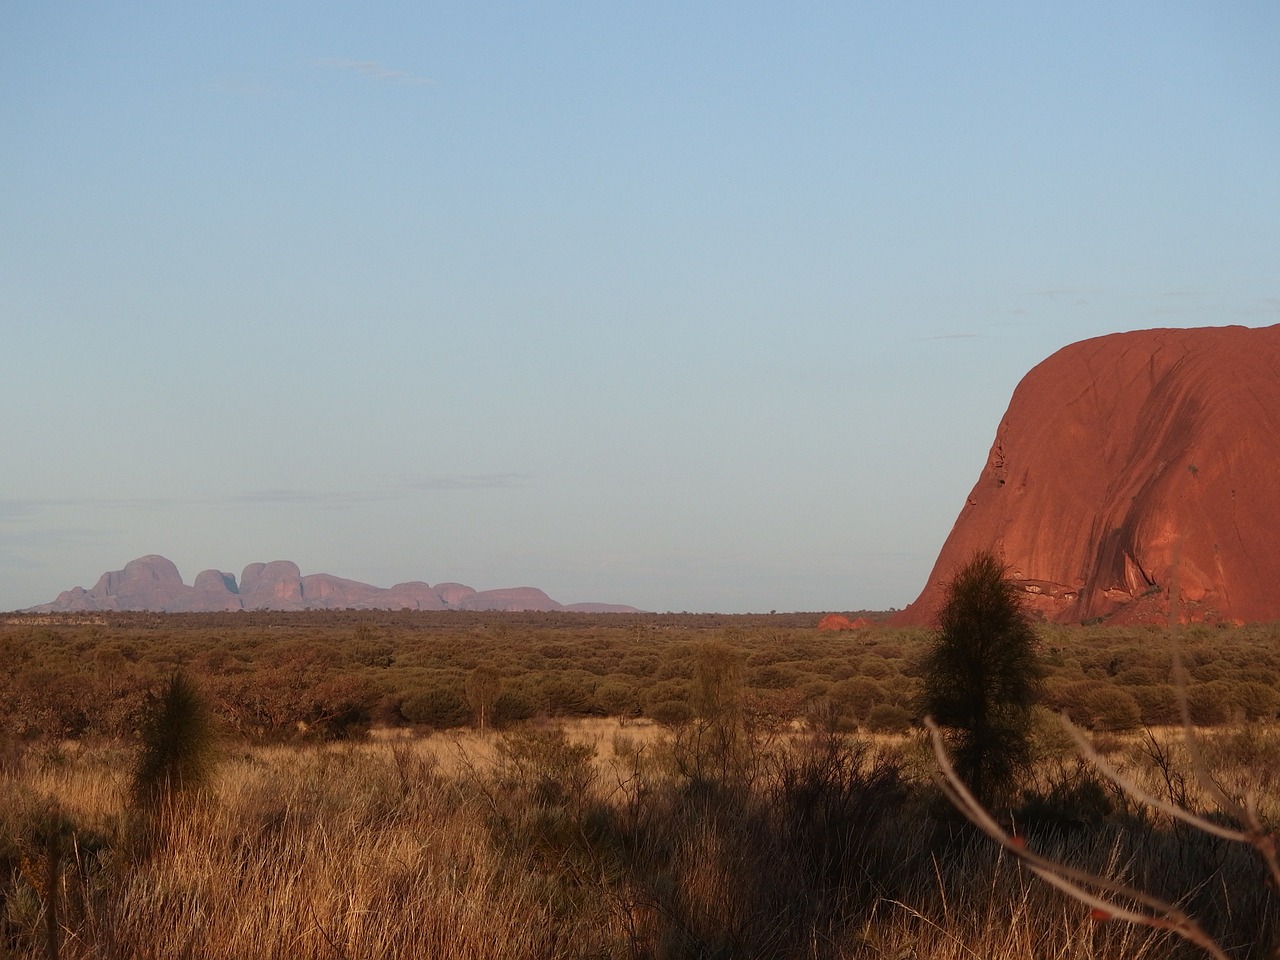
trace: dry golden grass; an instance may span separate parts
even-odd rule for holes
[[[147,847],[134,842],[126,800],[130,753],[112,744],[30,753],[0,780],[3,948],[13,957],[46,957],[41,900],[15,858],[42,856],[34,837],[51,802],[74,828],[61,852],[61,957],[353,958],[663,958],[726,957],[984,960],[1134,960],[1195,955],[1149,931],[1091,921],[1085,912],[1029,877],[1013,861],[929,808],[923,784],[884,789],[848,770],[812,782],[816,805],[782,789],[785,763],[820,757],[818,741],[797,732],[737,748],[757,751],[751,781],[698,783],[677,771],[670,732],[651,724],[585,719],[554,733],[375,736],[365,743],[321,746],[229,746],[209,793],[174,819],[168,835]],[[1172,869],[1164,858],[1176,850],[1188,889],[1205,880],[1193,872],[1208,863],[1218,887],[1243,886],[1245,899],[1234,901],[1242,924],[1275,911],[1244,862],[1160,832],[1157,825],[1139,841],[1112,827],[1045,839],[1061,856],[1137,882]],[[1160,777],[1130,740],[1116,752],[1159,787]],[[589,771],[574,780],[574,755],[555,745],[590,744]],[[1232,946],[1242,956],[1262,955],[1243,928]],[[874,768],[877,753],[867,748],[855,762]],[[900,740],[885,749],[915,750]],[[1200,891],[1204,904],[1220,891]]]

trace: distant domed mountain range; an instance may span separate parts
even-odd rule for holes
[[[149,555],[131,561],[121,570],[104,573],[90,591],[78,586],[60,593],[54,601],[23,611],[37,613],[100,611],[208,612],[247,610],[373,609],[549,611],[592,612],[639,612],[632,606],[597,603],[560,604],[538,588],[523,587],[478,591],[464,584],[414,581],[383,588],[327,574],[302,575],[296,563],[282,560],[246,565],[237,584],[234,574],[211,569],[200,572],[192,585],[185,584],[175,565],[163,556]]]

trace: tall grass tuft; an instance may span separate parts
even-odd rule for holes
[[[208,786],[217,761],[217,736],[212,714],[198,688],[181,670],[170,676],[161,694],[149,697],[144,707],[140,733],[142,746],[131,781],[130,792],[137,811],[147,815],[155,815],[172,808],[181,798],[194,795]]]

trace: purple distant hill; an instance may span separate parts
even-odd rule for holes
[[[60,593],[54,601],[23,611],[35,613],[106,611],[209,612],[248,610],[374,609],[546,611],[639,613],[635,607],[600,603],[560,604],[538,588],[524,587],[479,591],[461,584],[411,581],[384,588],[326,574],[301,575],[298,565],[288,560],[249,564],[243,571],[238,584],[233,574],[215,570],[203,570],[189,587],[184,583],[175,565],[163,556],[149,555],[131,561],[121,570],[104,573],[90,591],[78,586]]]

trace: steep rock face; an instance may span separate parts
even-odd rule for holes
[[[446,582],[436,584],[434,590],[446,606],[457,607],[468,598],[475,595],[476,591],[471,587],[458,583]]]
[[[1189,621],[1280,620],[1280,327],[1238,327],[1148,330],[1104,336],[1070,345],[1035,367],[1017,386],[979,479],[970,494],[919,598],[894,619],[901,624],[931,623],[947,580],[976,550],[993,549],[1002,556],[1027,593],[1030,605],[1049,619],[1065,623],[1096,619],[1157,622],[1172,615]]]
[[[298,566],[291,561],[273,561],[265,564],[257,563],[248,565],[242,573],[240,591],[245,609],[282,610],[306,609],[302,594],[302,578]]]
[[[196,576],[192,589],[192,605],[189,609],[193,612],[230,611],[243,609],[243,603],[239,595],[234,575],[220,571],[211,569],[202,571]]]
[[[157,610],[172,596],[178,596],[184,601],[190,599],[185,595],[190,589],[185,586],[175,565],[163,556],[149,555],[131,561],[121,570],[104,573],[89,594],[90,598],[110,604],[108,608],[128,611]]]
[[[197,575],[193,584],[195,590],[215,595],[225,594],[230,595],[237,595],[239,591],[233,574],[211,569],[206,569]]]

